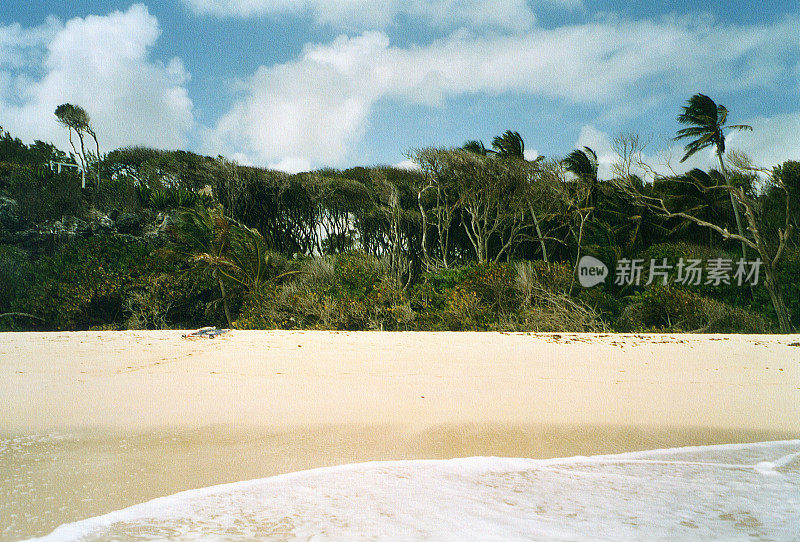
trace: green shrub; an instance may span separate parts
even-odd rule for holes
[[[154,272],[146,274],[139,278],[126,293],[123,299],[123,327],[127,329],[138,329],[193,328],[200,327],[210,324],[221,324],[224,320],[224,315],[220,314],[217,299],[216,286],[209,276],[205,276],[171,270],[171,272]]]
[[[151,247],[143,243],[129,242],[116,237],[93,237],[62,246],[54,255],[43,257],[34,264],[31,281],[23,299],[16,300],[21,310],[27,307],[28,311],[45,319],[48,326],[58,329],[86,329],[96,325],[121,322],[123,302],[128,292],[147,271]]]
[[[631,297],[629,303],[623,310],[617,322],[618,330],[626,332],[658,332],[662,331],[677,332],[722,332],[763,333],[768,332],[772,327],[768,320],[756,312],[726,304],[691,291],[671,287],[656,286],[647,289]]]
[[[28,253],[16,247],[8,245],[0,245],[0,284],[4,285],[0,291],[0,314],[15,312],[30,312],[27,310],[23,311],[19,310],[19,304],[15,303],[22,295],[30,278],[32,266]],[[37,321],[26,316],[10,315],[0,319],[0,330],[9,330],[24,329]]]
[[[373,329],[395,330],[408,329],[415,315],[407,298],[398,284],[388,276],[388,269],[385,261],[362,253],[346,253],[331,257],[309,258],[299,262],[298,273],[284,283],[267,287],[246,297],[236,325],[243,329],[266,328],[298,328],[346,330]]]
[[[142,185],[136,185],[134,192],[139,205],[159,211],[164,211],[179,208],[193,208],[199,204],[208,208],[212,207],[214,203],[212,197],[208,194],[185,189],[167,188],[153,188]]]
[[[386,262],[378,258],[357,252],[339,254],[335,259],[335,282],[333,283],[335,294],[340,295],[346,294],[351,297],[363,299],[373,290],[388,273],[388,266]]]
[[[565,263],[551,263],[540,261],[521,261],[514,264],[514,285],[519,295],[523,306],[529,306],[535,302],[537,295],[543,291],[553,293],[566,293],[569,289],[572,278],[572,267]]]
[[[686,261],[690,259],[700,259],[703,263],[715,258],[726,258],[732,260],[734,267],[741,256],[735,253],[728,253],[718,248],[681,242],[679,243],[663,243],[650,246],[636,257],[643,259],[645,268],[642,274],[642,285],[644,286],[648,278],[651,259],[660,264],[665,257],[668,264],[673,266],[670,276],[673,280],[678,272],[674,268],[682,257]],[[689,285],[673,284],[672,287],[678,289],[684,289],[700,295],[720,300],[727,304],[744,307],[750,306],[753,301],[749,287],[735,284],[705,285],[704,280],[698,285]],[[763,298],[757,301],[758,306],[763,306],[768,303],[768,299]],[[752,252],[747,257],[752,260],[756,257]],[[753,292],[759,297],[758,287]],[[656,282],[660,283],[660,278]]]
[[[445,298],[445,306],[442,317],[445,329],[456,331],[475,331],[484,329],[489,319],[489,308],[482,301],[476,292],[468,285],[459,285],[449,290]]]
[[[544,320],[554,321],[554,315],[560,310],[573,309],[574,302],[566,303],[554,302],[557,296],[563,301],[568,299],[566,295],[571,279],[572,270],[569,264],[536,261],[532,262],[474,264],[454,269],[444,269],[425,274],[421,283],[413,287],[409,292],[410,306],[415,313],[415,329],[446,330],[535,330],[553,327]],[[584,323],[596,320],[594,315],[589,318],[571,319],[583,331],[592,326]]]
[[[624,305],[619,297],[601,288],[585,288],[577,292],[577,297],[581,302],[594,311],[605,321],[610,322],[614,321],[619,317]]]
[[[259,291],[250,293],[245,297],[238,317],[234,323],[235,327],[239,329],[293,329],[306,327],[296,320],[294,314],[298,301],[290,290],[294,285],[290,284],[272,288],[265,288]]]
[[[31,225],[61,219],[65,216],[82,216],[88,208],[88,202],[85,194],[81,187],[80,176],[72,171],[66,171],[59,174],[51,171],[44,167],[19,166],[14,169],[7,189],[11,197],[17,201],[20,218],[26,223]]]
[[[617,326],[623,331],[649,331],[663,330],[690,331],[703,326],[701,304],[701,298],[696,294],[684,290],[662,286],[654,286],[632,296],[629,304],[623,310]]]
[[[785,302],[790,314],[793,325],[796,329],[800,329],[800,249],[795,249],[787,253],[782,262],[778,274],[778,283],[782,286]]]
[[[137,212],[141,209],[140,199],[132,180],[125,177],[120,177],[115,179],[103,179],[95,195],[95,203],[98,209],[106,211],[115,210],[132,213]],[[93,184],[91,190],[95,190]]]

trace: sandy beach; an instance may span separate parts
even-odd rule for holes
[[[747,442],[800,438],[800,334],[791,336],[325,332],[235,331],[215,339],[184,340],[180,331],[134,332],[6,333],[0,346],[0,539],[15,539],[46,533],[59,525],[179,491],[322,466],[377,460],[497,456],[538,458],[611,453],[690,445]]]

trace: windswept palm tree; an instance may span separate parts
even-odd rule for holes
[[[595,206],[598,178],[598,161],[596,153],[586,145],[583,149],[574,149],[563,161],[565,170],[574,174],[578,179],[576,186],[575,195],[570,205],[570,212],[577,221],[576,227],[570,227],[577,244],[577,252],[573,276],[569,291],[570,295],[574,284],[574,279],[581,253],[585,225],[593,211]]]
[[[280,272],[280,266],[273,254],[268,250],[266,242],[258,231],[236,223],[224,215],[220,206],[210,210],[202,206],[194,208],[181,208],[178,213],[178,219],[173,230],[175,245],[171,252],[176,253],[188,262],[194,270],[210,273],[220,289],[221,299],[228,326],[232,327],[233,323],[229,303],[229,298],[226,282],[237,283],[250,292],[257,291],[267,284],[296,273],[296,271]]]
[[[748,125],[735,125],[725,126],[728,114],[728,110],[722,104],[717,104],[708,96],[701,94],[694,94],[689,100],[683,111],[677,118],[680,123],[690,126],[678,131],[675,140],[687,138],[695,138],[685,146],[685,154],[681,161],[682,163],[697,152],[710,146],[714,146],[724,180],[726,185],[730,188],[730,184],[723,158],[725,151],[725,130],[751,131],[752,127]],[[745,237],[738,204],[734,196],[733,191],[729,191],[730,200],[733,208],[739,236]],[[743,258],[746,257],[746,245],[742,243]]]
[[[526,161],[524,154],[525,147],[523,137],[516,131],[507,130],[501,135],[495,136],[492,142],[493,152],[497,157],[504,158],[509,158]],[[529,200],[528,205],[542,253],[542,257],[544,261],[548,260],[546,247],[540,226],[540,223],[535,211],[533,203]],[[537,163],[542,161],[544,157],[539,155],[532,163]]]
[[[508,130],[501,135],[493,137],[492,146],[496,154],[501,157],[506,157],[524,159],[524,142],[520,134],[515,131]]]
[[[478,140],[472,140],[465,142],[461,149],[469,152],[483,156],[487,156],[491,151],[485,147],[482,141]]]
[[[589,206],[594,207],[598,181],[598,159],[596,153],[586,145],[583,149],[574,149],[563,161],[565,169],[577,176],[579,180],[585,184],[587,188],[587,198]]]
[[[581,179],[597,179],[598,171],[598,159],[596,153],[590,148],[586,146],[581,149],[574,149],[564,160],[565,169]]]

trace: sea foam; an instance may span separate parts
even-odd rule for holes
[[[723,539],[800,540],[800,440],[763,443],[680,448],[613,455],[542,460],[483,457],[461,459],[375,462],[318,469],[182,492],[83,521],[63,525],[41,540],[146,540],[335,539],[538,540]]]

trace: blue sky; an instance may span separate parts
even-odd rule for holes
[[[658,167],[677,166],[681,146],[669,140],[679,127],[675,118],[688,96],[701,91],[731,109],[730,122],[753,124],[753,133],[732,135],[729,147],[743,150],[764,166],[800,157],[800,9],[796,0],[757,2],[741,0],[714,3],[654,0],[649,3],[581,0],[273,0],[52,1],[4,0],[0,18],[0,125],[26,140],[47,139],[67,148],[66,138],[51,113],[60,102],[80,103],[90,112],[105,151],[128,145],[180,148],[293,171],[316,167],[401,163],[410,149],[431,145],[456,146],[469,139],[489,140],[508,128],[521,132],[531,155],[563,156],[576,146],[589,145],[599,152],[606,169],[614,159],[611,140],[620,133],[635,132],[651,141],[646,155]],[[710,164],[709,155],[698,157],[692,165]]]

